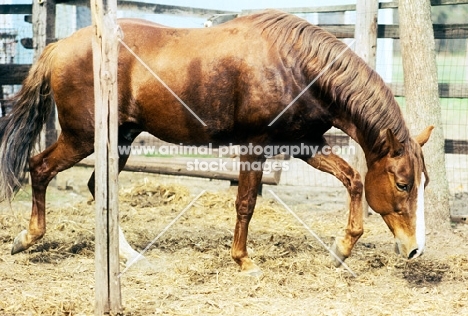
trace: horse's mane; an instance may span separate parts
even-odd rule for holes
[[[353,122],[363,135],[369,149],[380,156],[387,154],[388,150],[385,146],[385,130],[390,128],[400,142],[405,143],[409,140],[409,132],[406,126],[400,109],[391,91],[385,84],[381,77],[343,43],[324,30],[298,17],[278,11],[268,11],[252,16],[255,27],[260,29],[263,35],[270,39],[281,53],[284,63],[293,66],[301,67],[306,77],[306,81],[310,82],[328,65],[340,54],[343,54],[320,77],[314,84],[320,93],[329,98],[333,106],[337,106]]]

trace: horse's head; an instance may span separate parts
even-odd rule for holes
[[[404,143],[398,141],[391,130],[386,131],[386,144],[389,154],[370,165],[365,182],[365,191],[367,200],[371,208],[381,215],[395,237],[398,251],[408,259],[416,258],[422,254],[425,246],[424,199],[424,190],[429,180],[427,174],[421,147],[426,143],[430,136],[433,127],[429,126],[419,135]]]

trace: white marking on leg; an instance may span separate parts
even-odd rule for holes
[[[126,264],[132,262],[136,257],[138,261],[145,258],[142,256],[139,257],[139,253],[132,248],[127,241],[119,224],[119,256],[124,259],[126,260]]]
[[[126,267],[118,276],[119,278],[135,263],[142,258],[144,258],[143,255],[164,233],[166,233],[169,228],[178,221],[178,220],[187,210],[191,208],[191,206],[207,191],[205,190],[204,190],[192,200],[174,219],[152,240],[136,257],[129,262],[127,262]]]
[[[424,249],[425,245],[425,232],[424,199],[424,192],[425,176],[422,172],[421,180],[418,189],[417,203],[416,220],[416,239],[418,247],[417,253],[415,257],[421,255]]]

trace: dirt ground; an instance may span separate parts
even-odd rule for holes
[[[468,225],[455,225],[450,228],[428,227],[426,253],[421,258],[408,262],[394,254],[392,236],[379,216],[374,214],[365,219],[365,233],[346,262],[358,277],[353,277],[346,269],[333,267],[328,253],[310,234],[268,191],[274,191],[329,246],[334,237],[341,234],[347,220],[344,190],[331,188],[300,188],[288,186],[265,186],[250,227],[249,250],[254,261],[261,267],[263,274],[258,277],[243,276],[229,255],[235,220],[234,202],[236,193],[226,182],[130,173],[124,172],[120,179],[120,204],[121,224],[129,243],[138,250],[144,249],[204,188],[208,191],[144,254],[148,261],[131,266],[121,277],[124,315],[468,315]],[[0,205],[0,315],[93,315],[94,291],[94,206],[86,189],[87,178],[91,173],[90,169],[76,167],[60,176],[48,193],[47,212],[48,231],[44,239],[25,253],[11,256],[10,249],[13,239],[27,224],[30,214],[30,189],[26,186],[10,207],[4,203]]]

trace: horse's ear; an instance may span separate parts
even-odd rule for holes
[[[434,127],[433,125],[426,127],[419,135],[415,137],[415,141],[421,146],[423,146],[428,140]]]
[[[387,146],[388,144],[390,150],[389,153],[391,157],[397,157],[402,155],[403,153],[404,148],[403,144],[399,142],[399,141],[396,137],[391,129],[387,129],[386,134],[386,138]]]

